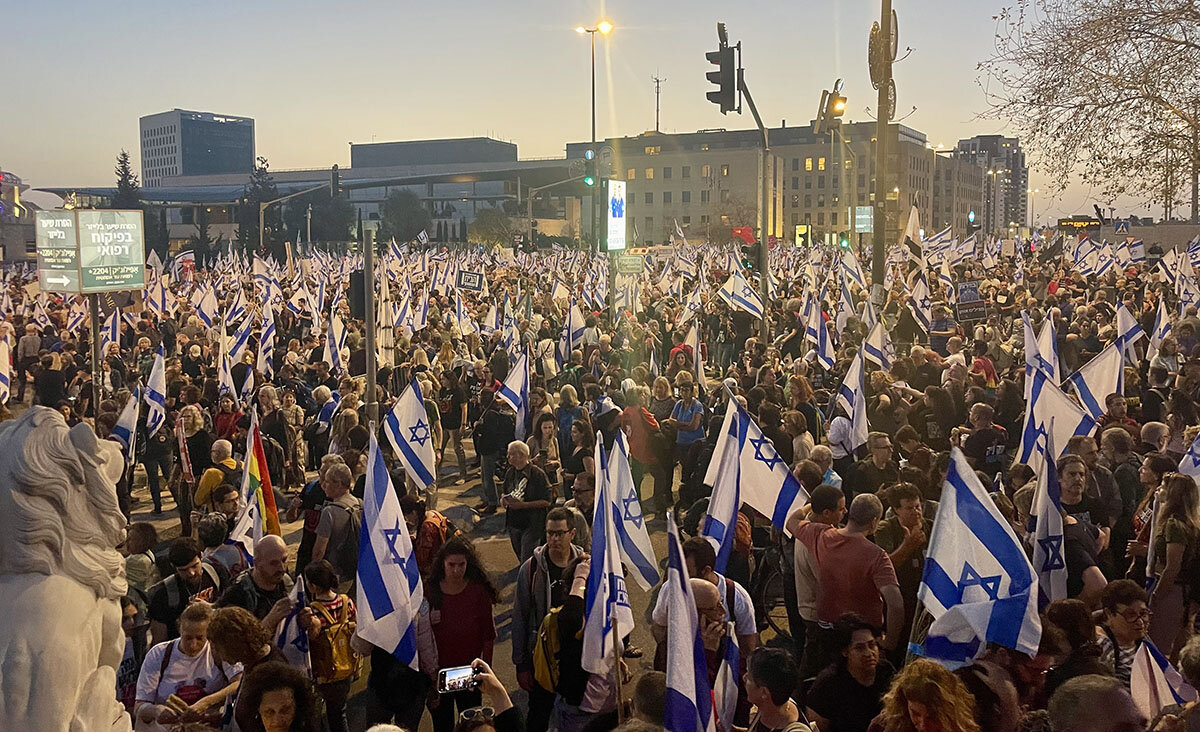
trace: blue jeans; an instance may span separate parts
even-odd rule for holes
[[[172,455],[168,454],[160,457],[150,458],[144,458],[141,462],[146,471],[149,491],[150,491],[155,512],[161,512],[162,508],[160,490],[159,470],[164,481],[169,480],[173,460]]]
[[[493,454],[484,454],[480,455],[481,470],[481,477],[484,500],[488,506],[494,508],[498,507],[500,500],[498,490],[495,484],[494,473],[500,459],[499,453]]]

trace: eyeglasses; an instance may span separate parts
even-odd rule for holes
[[[1139,611],[1129,610],[1122,611],[1118,613],[1125,621],[1131,624],[1136,624],[1142,622],[1148,623],[1152,617],[1153,613],[1150,609],[1146,608]]]
[[[571,533],[574,530],[547,530],[546,533],[547,537],[552,538],[563,537]]]
[[[485,720],[492,720],[495,715],[494,709],[490,707],[476,707],[463,710],[460,715],[460,721]]]

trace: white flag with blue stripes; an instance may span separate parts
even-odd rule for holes
[[[415,670],[419,670],[417,642],[417,619],[423,600],[423,587],[412,543],[385,464],[381,455],[372,424],[370,438],[357,573],[357,636],[389,653]]]
[[[1162,341],[1171,333],[1172,327],[1170,316],[1164,297],[1160,297],[1153,327],[1149,339],[1149,344],[1147,348],[1146,359],[1151,361],[1158,354]]]
[[[9,344],[5,341],[0,341],[0,403],[7,403],[10,397],[11,387],[11,376],[12,372],[11,351]]]
[[[740,309],[757,318],[763,318],[764,308],[762,299],[751,284],[738,272],[733,272],[718,291],[719,296],[732,308]]]
[[[1094,420],[1098,420],[1106,413],[1104,402],[1108,395],[1113,393],[1122,394],[1124,369],[1118,340],[1104,349],[1069,378],[1070,384],[1078,396],[1084,408]]]
[[[1130,694],[1137,708],[1149,719],[1157,717],[1166,706],[1181,705],[1197,700],[1197,692],[1169,662],[1167,658],[1147,639],[1143,639],[1136,653],[1131,667]]]
[[[1029,540],[1032,550],[1032,559],[1039,579],[1039,607],[1067,597],[1067,568],[1065,563],[1063,518],[1061,511],[1061,494],[1056,459],[1045,460],[1045,467],[1038,475],[1031,515],[1029,519]],[[1053,444],[1053,421],[1045,436],[1046,454],[1058,456]]]
[[[139,413],[141,397],[141,387],[137,386],[130,397],[126,402],[110,434],[121,444],[128,465],[133,465],[134,459],[136,436],[136,430]]]
[[[894,348],[881,320],[874,324],[863,345],[862,351],[864,356],[884,370],[890,370],[892,361],[895,357]],[[868,303],[867,313],[873,312]]]
[[[1028,389],[1026,415],[1023,427],[1020,452],[1017,461],[1027,465],[1039,475],[1045,458],[1043,436],[1052,428],[1054,432],[1053,443],[1059,451],[1063,450],[1072,436],[1091,434],[1097,422],[1067,395],[1040,370],[1034,370],[1031,377],[1027,372]]]
[[[1133,345],[1145,336],[1145,331],[1141,328],[1136,319],[1123,302],[1119,302],[1117,308],[1116,321],[1118,341],[1121,345],[1123,355],[1132,366],[1137,364],[1137,355]]]
[[[526,424],[528,411],[530,384],[530,378],[528,364],[528,353],[523,351],[516,358],[495,396],[508,404],[515,411],[515,439],[524,440],[526,436]]]
[[[101,352],[103,356],[107,356],[110,344],[120,342],[120,312],[119,308],[114,308],[110,315],[106,320],[101,331]]]
[[[827,325],[824,319],[819,299],[809,299],[808,318],[805,324],[806,338],[812,340],[815,346],[815,353],[818,364],[826,371],[832,370],[835,363],[835,353]]]
[[[272,310],[268,307],[263,307],[256,365],[257,370],[266,375],[269,380],[274,377],[274,350],[276,331]]]
[[[989,641],[1035,657],[1041,636],[1036,575],[1017,537],[958,448],[952,448],[950,463],[930,539],[918,598],[934,619],[924,644],[921,654],[953,667],[971,662]]]
[[[611,487],[610,496],[614,518],[614,524],[622,557],[626,564],[633,572],[633,577],[644,590],[649,591],[660,581],[658,566],[648,532],[638,493],[631,472],[627,443],[624,432],[619,430],[616,435],[607,466],[600,466],[607,472],[605,479]]]
[[[166,421],[166,396],[167,388],[165,374],[165,365],[163,348],[160,344],[154,360],[144,397],[149,409],[146,420],[148,437],[153,437]]]
[[[597,475],[590,558],[590,569],[587,581],[582,657],[582,667],[589,672],[605,676],[612,672],[614,662],[621,654],[621,640],[635,628],[616,534],[610,495],[614,488],[604,470]],[[596,464],[603,466],[608,464],[600,433],[597,433],[594,454]]]
[[[848,249],[843,251],[841,262],[842,274],[857,283],[860,288],[866,288],[865,276],[860,264],[852,251]]]
[[[701,534],[709,538],[717,549],[717,571],[723,573],[733,546],[737,514],[743,503],[768,518],[778,528],[783,529],[788,516],[808,502],[809,496],[781,458],[770,440],[735,398],[729,395],[725,416],[705,477],[705,484],[713,488],[707,513],[702,523]]]
[[[253,315],[251,314],[245,317],[241,325],[237,328],[232,336],[229,345],[229,358],[232,363],[241,363],[250,341],[252,333]]]
[[[867,442],[869,429],[866,411],[865,370],[864,355],[861,350],[855,356],[837,393],[837,402],[845,411],[851,422],[850,444],[842,446],[848,453],[852,453]]]
[[[706,391],[708,387],[705,372],[704,364],[701,352],[701,342],[699,330],[696,324],[693,324],[685,337],[684,344],[689,346],[692,350],[693,368],[697,383],[701,390]]]
[[[404,465],[406,473],[415,482],[427,487],[434,485],[436,478],[436,461],[431,427],[418,380],[414,378],[384,419],[384,432],[396,455]]]
[[[667,579],[661,591],[665,596],[668,623],[667,630],[666,690],[663,725],[666,732],[715,732],[715,727],[705,648],[699,627],[699,620],[684,560],[678,529],[672,513],[668,511],[667,526],[668,560]]]
[[[918,271],[913,282],[908,303],[908,307],[914,319],[924,332],[928,333],[932,317],[932,308],[929,289],[924,271]]]
[[[288,597],[293,604],[291,611],[280,623],[275,634],[275,645],[282,653],[290,665],[311,672],[311,663],[308,633],[300,624],[299,619],[303,610],[308,607],[308,599],[303,576],[298,576]]]

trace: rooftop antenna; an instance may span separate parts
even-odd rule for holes
[[[660,106],[661,84],[667,80],[660,78],[656,75],[651,78],[655,85],[656,104],[655,111],[655,126],[654,128],[656,132],[660,132]]]

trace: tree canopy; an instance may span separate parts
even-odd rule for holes
[[[422,230],[428,231],[432,220],[429,212],[418,196],[410,191],[394,189],[383,203],[379,233],[376,241],[385,242],[394,237],[398,242],[413,241]]]

